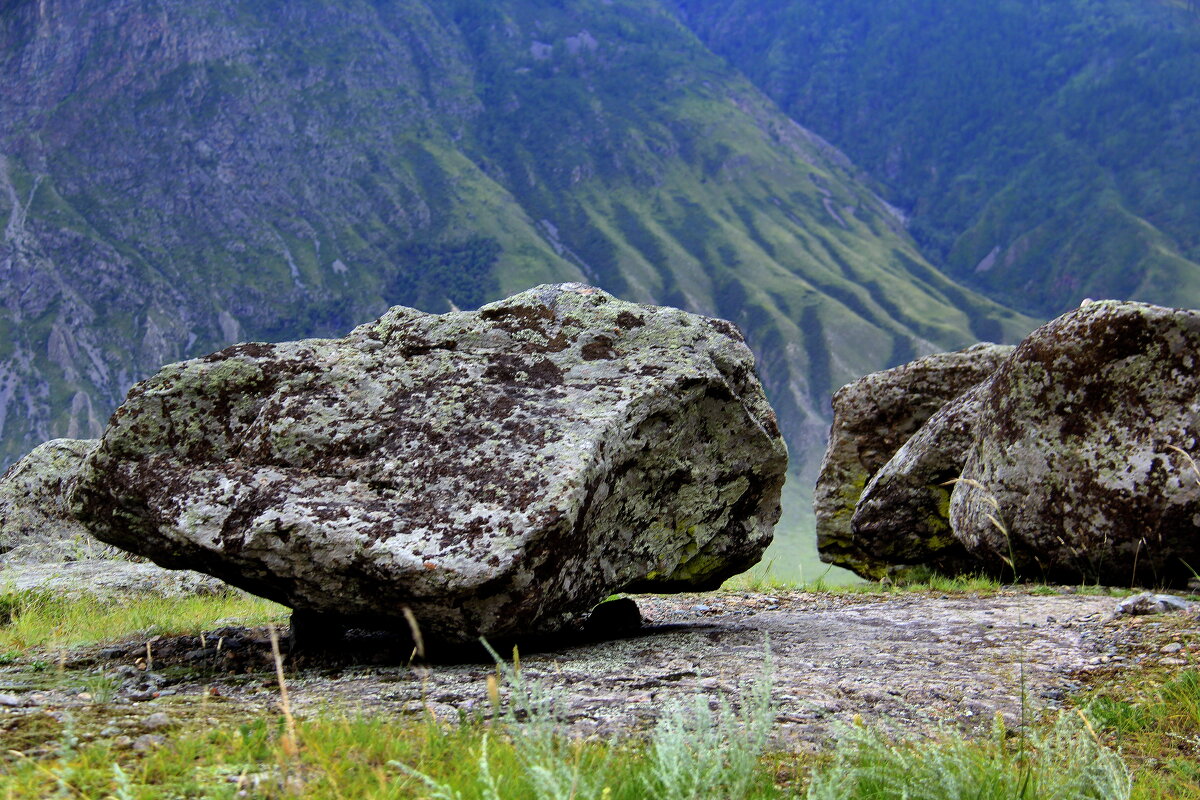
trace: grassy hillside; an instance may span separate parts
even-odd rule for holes
[[[680,17],[795,118],[832,141],[885,184],[888,198],[911,215],[911,229],[923,252],[952,275],[1002,301],[1037,314],[1054,316],[1087,296],[1145,300],[1169,305],[1200,306],[1200,158],[1193,144],[1200,135],[1200,20],[1192,4],[1146,0],[1022,0],[931,4],[917,0],[750,0],[677,0]]]
[[[543,281],[586,280],[629,299],[667,303],[736,320],[749,335],[804,484],[810,482],[827,433],[829,394],[845,381],[925,352],[1016,337],[1033,322],[960,287],[929,266],[897,219],[843,155],[793,122],[653,0],[366,2],[227,0],[50,0],[0,11],[0,220],[6,223],[0,265],[6,277],[0,310],[0,458],[7,463],[46,437],[95,434],[130,383],[169,361],[244,339],[274,340],[341,333],[398,302],[434,312],[474,306]]]

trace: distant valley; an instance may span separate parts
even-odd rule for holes
[[[786,529],[804,529],[807,497],[828,429],[830,393],[852,378],[920,355],[984,340],[1013,341],[1079,293],[1126,292],[1160,302],[1200,305],[1191,196],[1199,184],[1183,154],[1155,192],[1150,179],[1174,151],[1174,138],[1148,152],[1134,132],[1125,135],[1132,165],[1111,191],[1071,169],[1077,183],[1058,181],[1039,159],[1068,166],[1031,138],[1028,158],[995,154],[1020,102],[992,103],[997,117],[955,151],[938,118],[918,125],[937,88],[932,82],[894,96],[881,72],[904,48],[865,58],[880,42],[837,16],[854,10],[889,23],[884,43],[909,42],[900,20],[869,4],[660,2],[656,0],[325,2],[48,0],[7,4],[0,16],[0,460],[6,465],[47,437],[95,436],[131,384],[166,363],[241,341],[339,335],[397,303],[432,311],[474,307],[538,283],[580,279],[629,299],[672,305],[737,321],[752,345],[793,456]],[[1191,78],[1163,78],[1174,134],[1187,139],[1197,113]],[[1168,49],[1192,35],[1181,9],[1138,10]],[[1086,147],[1086,125],[1069,150],[1116,175],[1108,150]],[[1051,141],[1063,139],[1043,118],[1018,115]],[[1038,108],[1071,99],[1042,86]],[[1122,209],[1127,230],[1094,209]],[[837,47],[836,69],[810,57]]]

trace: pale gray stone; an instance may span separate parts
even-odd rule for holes
[[[409,607],[427,639],[458,641],[560,630],[615,590],[709,589],[756,562],[770,540],[786,466],[786,450],[754,370],[753,356],[733,324],[671,309],[629,304],[588,286],[542,286],[472,312],[431,315],[399,307],[341,339],[238,345],[201,359],[170,365],[132,390],[81,471],[71,508],[98,537],[172,567],[192,566],[299,610],[359,625],[399,625]]]
[[[66,597],[89,596],[112,600],[123,600],[133,596],[178,597],[193,595],[212,595],[235,592],[234,588],[214,577],[186,569],[165,569],[154,564],[110,559],[88,559],[66,562],[21,562],[4,564],[0,571],[0,586],[10,591],[47,591]]]
[[[1195,603],[1179,596],[1146,592],[1125,598],[1116,605],[1116,615],[1146,615],[1159,614],[1177,611],[1185,611],[1193,607]]]
[[[89,595],[110,598],[133,592],[167,596],[225,591],[230,588],[213,577],[183,570],[167,570],[152,564],[128,562],[136,557],[95,538],[68,510],[66,496],[73,487],[84,459],[99,445],[99,440],[56,439],[38,446],[8,470],[0,480],[0,585],[14,591],[45,590],[70,596]]]
[[[156,712],[147,716],[142,723],[143,728],[147,730],[159,730],[173,726],[174,722],[168,714],[164,712]]]
[[[97,558],[119,558],[121,552],[96,540],[66,508],[66,496],[75,483],[78,470],[85,457],[98,446],[99,440],[56,439],[40,445],[11,467],[0,479],[0,565],[24,562],[50,562]]]

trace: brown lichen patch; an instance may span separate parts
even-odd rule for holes
[[[479,315],[482,320],[496,323],[498,327],[510,333],[517,333],[521,331],[530,330],[540,333],[544,331],[546,323],[554,321],[555,315],[554,310],[544,305],[531,306],[521,305],[504,305],[499,307],[487,308],[480,310]]]
[[[456,351],[459,342],[453,341],[431,342],[415,340],[410,341],[405,341],[400,347],[400,352],[403,357],[408,358],[423,356],[435,351]]]
[[[226,358],[234,358],[265,359],[274,357],[276,349],[275,345],[268,343],[250,342],[234,345],[205,358],[207,359],[218,360]]]
[[[722,335],[727,337],[738,343],[744,343],[745,339],[740,329],[734,323],[721,319],[709,318],[705,320],[708,326],[715,330]]]
[[[645,321],[644,317],[628,311],[622,311],[617,315],[616,320],[617,325],[626,330],[640,327],[645,325]]]
[[[612,360],[618,358],[619,354],[615,347],[615,343],[613,339],[607,336],[597,336],[581,348],[581,355],[583,359],[587,361],[606,360]]]
[[[506,354],[500,354],[495,356],[483,374],[483,378],[503,384],[513,384],[539,388],[560,385],[564,382],[563,372],[552,360],[544,358],[528,358]]]

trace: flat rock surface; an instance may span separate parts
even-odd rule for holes
[[[773,666],[778,737],[790,746],[815,747],[856,715],[895,731],[922,732],[953,723],[974,731],[989,727],[997,711],[1013,724],[1024,714],[1059,704],[1088,677],[1168,658],[1181,665],[1200,662],[1195,636],[1167,657],[1144,634],[1157,618],[1113,617],[1118,599],[1106,596],[1002,594],[991,596],[846,596],[800,593],[772,595],[724,592],[699,595],[636,597],[651,626],[633,637],[520,654],[523,674],[562,698],[559,708],[576,733],[603,735],[644,731],[667,705],[700,695],[737,701],[737,686],[760,675],[768,642]],[[68,668],[89,669],[125,680],[106,711],[109,735],[136,735],[148,715],[165,710],[175,719],[196,718],[213,723],[217,715],[278,713],[278,695],[270,668],[270,644],[265,630],[228,629],[208,633],[203,645],[196,636],[155,639],[154,671],[139,669],[145,641],[75,651],[65,663]],[[496,666],[484,662],[408,667],[393,659],[393,664],[288,663],[290,698],[296,714],[434,714],[446,720],[492,716],[486,683]],[[36,689],[20,683],[20,664],[0,669],[0,692],[16,702],[15,714],[58,713],[90,702],[68,685]],[[1181,617],[1193,631],[1200,631],[1200,618],[1188,611]],[[222,654],[213,652],[216,641],[225,643]]]
[[[73,596],[86,594],[106,598],[115,598],[143,594],[171,597],[193,594],[212,594],[232,590],[229,586],[216,578],[193,571],[165,569],[154,564],[100,559],[89,559],[74,561],[0,565],[0,591],[22,591],[31,590]]]

